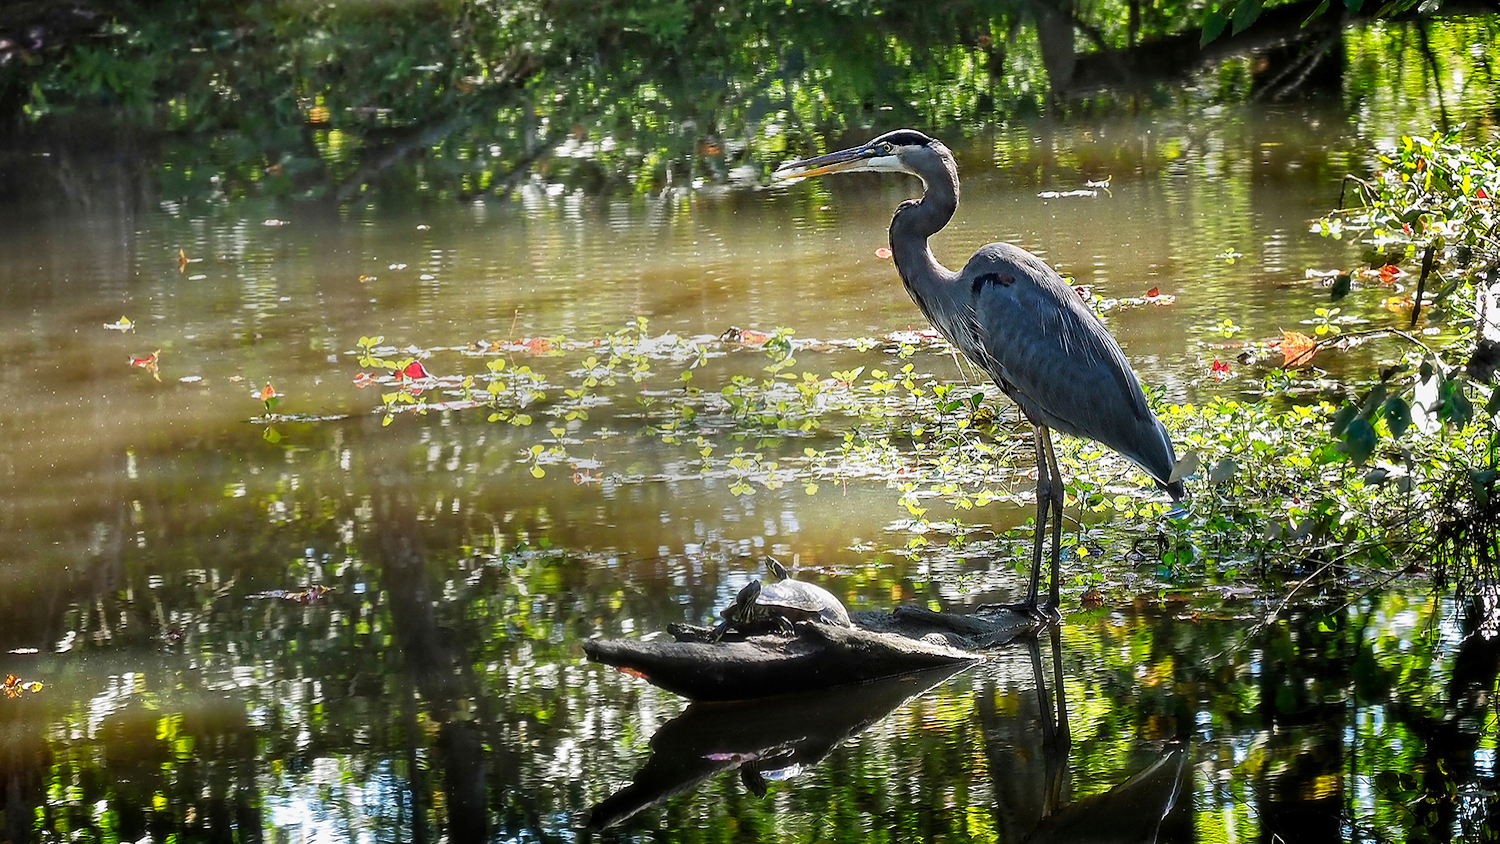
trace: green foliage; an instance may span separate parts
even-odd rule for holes
[[[1416,308],[1473,328],[1475,291],[1487,287],[1500,260],[1500,248],[1493,235],[1499,222],[1494,197],[1500,189],[1500,158],[1493,147],[1463,144],[1456,132],[1428,137],[1402,137],[1394,150],[1379,156],[1380,168],[1370,181],[1351,177],[1361,203],[1332,213],[1318,222],[1318,230],[1326,236],[1361,235],[1368,246],[1361,259],[1374,268],[1415,258],[1419,260],[1416,291],[1411,295]],[[1479,394],[1487,410],[1481,421],[1493,424],[1492,393],[1443,360],[1445,356],[1419,345],[1422,351],[1409,354],[1402,365],[1389,368],[1375,394],[1356,412],[1346,407],[1335,420],[1334,435],[1343,438],[1340,449],[1361,465],[1373,452],[1382,435],[1399,442],[1415,420],[1425,431],[1437,425],[1462,428],[1475,418],[1473,394]],[[1337,309],[1319,309],[1318,334],[1325,333]],[[1451,337],[1447,349],[1455,350],[1479,337]],[[1383,431],[1374,425],[1383,417],[1388,421]],[[1482,381],[1488,381],[1488,372],[1478,371]]]
[[[1495,193],[1500,190],[1500,155],[1493,145],[1476,145],[1465,141],[1460,129],[1427,137],[1402,136],[1394,149],[1379,155],[1379,168],[1371,180],[1351,178],[1362,203],[1336,212],[1320,220],[1320,230],[1327,235],[1351,233],[1367,236],[1370,249],[1362,256],[1372,267],[1431,252],[1424,262],[1429,268],[1446,268],[1454,280],[1472,284],[1476,277],[1500,264],[1500,248],[1494,236],[1499,222]]]
[[[514,462],[535,479],[551,479],[554,465],[581,482],[638,483],[648,480],[609,458],[608,440],[622,414],[705,480],[719,479],[732,497],[752,497],[765,490],[816,496],[825,486],[875,483],[891,491],[892,516],[902,528],[886,551],[914,558],[948,552],[931,540],[935,531],[951,536],[949,548],[965,548],[992,530],[995,502],[1029,502],[1029,453],[989,407],[994,392],[934,380],[921,373],[951,351],[935,339],[806,340],[785,329],[767,334],[743,330],[719,339],[653,335],[644,319],[600,339],[553,338],[488,348],[424,352],[437,370],[461,370],[465,361],[483,360],[482,370],[436,378],[424,388],[444,394],[438,399],[407,395],[412,384],[392,374],[375,377],[395,386],[376,411],[391,416],[427,410],[438,400],[445,409],[484,408],[491,422],[537,428]],[[1192,508],[1167,520],[1162,502],[1140,492],[1144,479],[1118,456],[1089,441],[1059,438],[1069,501],[1089,515],[1085,531],[1065,537],[1072,557],[1089,560],[1077,576],[1095,584],[1130,582],[1143,575],[1119,568],[1136,554],[1144,532],[1156,532],[1156,578],[1237,582],[1302,570],[1312,561],[1380,570],[1419,559],[1453,530],[1455,516],[1482,499],[1496,475],[1453,474],[1474,454],[1489,454],[1494,433],[1490,416],[1466,398],[1465,381],[1431,357],[1423,363],[1414,352],[1412,368],[1424,378],[1420,392],[1393,380],[1376,384],[1341,410],[1325,402],[1288,406],[1223,398],[1159,408],[1182,454],[1195,454],[1203,469]],[[364,366],[387,372],[377,338],[363,338],[354,353]],[[1270,395],[1296,386],[1274,369],[1262,387]],[[1452,506],[1423,510],[1411,504],[1455,495]]]
[[[1395,279],[1394,264],[1413,262],[1405,281],[1416,280],[1411,294],[1413,326],[1421,316],[1453,326],[1436,350],[1399,330],[1411,348],[1397,363],[1386,367],[1364,398],[1345,404],[1332,417],[1333,450],[1359,468],[1374,463],[1363,479],[1366,487],[1394,485],[1406,506],[1423,510],[1415,535],[1462,584],[1489,576],[1500,553],[1494,534],[1493,486],[1497,476],[1499,392],[1489,386],[1495,366],[1485,353],[1494,341],[1488,310],[1500,255],[1495,233],[1500,224],[1495,197],[1500,188],[1500,154],[1493,146],[1467,144],[1454,132],[1424,137],[1404,136],[1378,159],[1379,166],[1371,179],[1350,178],[1358,203],[1331,213],[1318,222],[1317,230],[1329,237],[1363,237],[1362,261],[1388,279]],[[1320,334],[1337,309],[1318,309]],[[1468,357],[1465,365],[1449,362]]]
[[[914,15],[901,3],[791,4],[769,0],[581,3],[576,0],[420,0],[408,3],[307,4],[302,2],[150,4],[118,0],[92,32],[73,34],[22,62],[0,104],[16,103],[35,121],[84,109],[108,108],[141,125],[192,140],[179,150],[192,164],[164,168],[164,194],[192,198],[259,193],[350,198],[379,178],[398,191],[439,183],[458,196],[509,191],[533,166],[576,189],[642,191],[728,180],[736,167],[762,168],[809,143],[811,134],[881,120],[941,127],[1040,107],[1045,86],[1032,39],[1015,37],[1021,9],[971,0]],[[433,163],[421,173],[390,170],[392,164],[420,152]]]

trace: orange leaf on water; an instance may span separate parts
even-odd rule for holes
[[[891,259],[893,254],[891,249],[887,247],[879,247],[874,250],[876,257],[884,260]]]
[[[770,335],[765,333],[747,329],[740,331],[738,338],[743,345],[750,346],[759,346],[763,345],[770,339]]]
[[[372,375],[366,372],[362,372],[354,377],[354,384],[358,387],[362,389],[369,386],[374,380]]]
[[[550,341],[544,338],[536,337],[538,338],[526,338],[522,343],[531,354],[538,355],[544,354],[551,350],[551,345]]]
[[[268,381],[263,389],[258,394],[259,400],[264,402],[269,400],[277,395],[272,383]]]
[[[1271,344],[1272,348],[1283,354],[1284,360],[1283,365],[1287,367],[1301,367],[1309,365],[1316,349],[1316,342],[1309,336],[1296,332],[1283,330],[1281,340]]]

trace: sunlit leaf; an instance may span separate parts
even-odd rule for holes
[[[1228,23],[1228,17],[1219,10],[1212,10],[1205,15],[1199,47],[1204,46],[1218,38]]]
[[[1232,34],[1238,34],[1250,25],[1259,17],[1262,7],[1262,0],[1237,0],[1232,16]]]
[[[1312,338],[1298,332],[1283,330],[1281,339],[1270,346],[1282,354],[1284,359],[1283,367],[1299,368],[1310,365],[1316,349],[1316,341]]]
[[[1196,450],[1189,450],[1178,459],[1168,479],[1168,483],[1173,483],[1195,475],[1199,468],[1201,461],[1200,453]]]
[[[1219,460],[1211,470],[1208,479],[1211,484],[1221,484],[1231,479],[1239,471],[1239,464],[1232,458],[1226,457]]]

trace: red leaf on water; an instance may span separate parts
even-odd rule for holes
[[[154,351],[149,355],[145,357],[130,357],[130,364],[135,367],[144,369],[152,375],[157,381],[161,380],[158,368],[160,349]]]
[[[885,260],[892,258],[892,250],[887,247],[879,247],[874,250],[875,257]]]
[[[1489,198],[1487,193],[1482,187],[1478,187],[1475,192],[1475,198],[1482,200]]]
[[[1145,294],[1145,298],[1149,299],[1158,297],[1160,294],[1159,287],[1151,287]]]
[[[1215,359],[1211,365],[1211,373],[1215,380],[1222,380],[1229,376],[1230,368],[1227,363]]]
[[[425,369],[420,361],[414,360],[399,372],[403,378],[417,379],[428,378],[432,377]]]

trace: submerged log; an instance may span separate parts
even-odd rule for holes
[[[1037,628],[1029,618],[1003,609],[984,616],[958,615],[904,607],[893,613],[855,613],[855,627],[847,628],[811,622],[797,622],[793,635],[770,633],[711,641],[708,628],[680,624],[669,628],[678,641],[600,640],[583,643],[587,658],[640,677],[663,689],[697,701],[743,700],[868,682],[938,667],[960,665],[983,658],[975,649],[1002,644]]]

